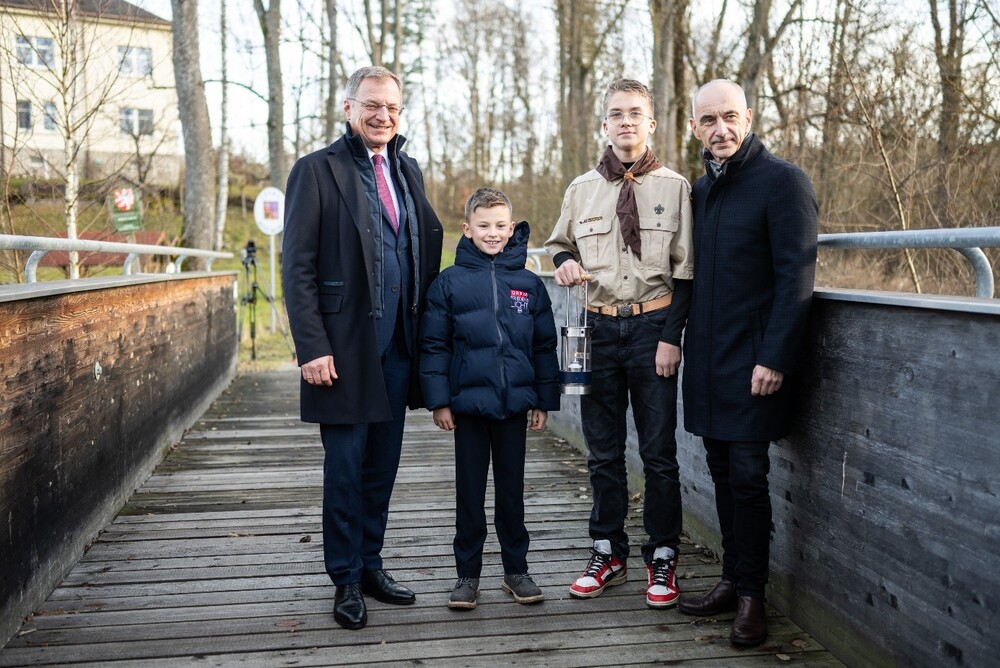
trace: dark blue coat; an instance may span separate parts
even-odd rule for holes
[[[349,128],[347,133],[328,147],[298,159],[289,176],[286,191],[282,267],[284,297],[299,364],[332,354],[339,378],[332,386],[310,385],[300,378],[302,421],[335,424],[354,424],[386,421],[392,418],[385,384],[376,332],[376,310],[381,307],[382,284],[381,245],[376,239],[380,217],[355,157],[368,158],[363,143]],[[414,206],[409,214],[413,270],[411,300],[403,314],[410,322],[404,333],[412,337],[417,333],[426,291],[439,269],[443,233],[441,224],[424,193],[423,178],[416,162],[400,150],[406,140],[398,135],[388,143],[387,154],[404,202]],[[408,404],[412,409],[423,405],[415,378],[409,389]],[[416,351],[415,340],[406,342]]]
[[[683,385],[685,429],[697,435],[732,441],[770,441],[786,436],[790,428],[790,402],[793,393],[792,374],[803,344],[814,281],[816,255],[818,205],[810,180],[799,168],[770,154],[754,135],[749,135],[740,151],[727,162],[725,173],[713,180],[707,175],[698,179],[693,186],[695,268],[692,299],[686,328]],[[751,396],[752,370],[758,364],[786,374],[781,389],[768,397]]]
[[[548,411],[558,410],[560,398],[556,332],[550,298],[540,278],[525,268],[529,227],[526,222],[520,222],[504,251],[492,257],[478,250],[470,239],[463,236],[458,244],[455,265],[442,271],[430,286],[420,331],[421,350],[420,381],[427,408],[450,407],[453,413],[502,419],[536,408]]]

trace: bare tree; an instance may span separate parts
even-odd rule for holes
[[[200,63],[198,4],[196,0],[171,0],[173,19],[174,47],[173,59],[181,122],[183,129],[185,157],[183,244],[194,248],[211,248],[214,240],[214,198],[215,168],[210,123]]]
[[[663,121],[653,139],[655,152],[661,161],[674,168],[679,168],[683,121],[686,117],[683,91],[685,87],[684,51],[686,44],[688,0],[648,0],[653,30],[653,70],[651,86],[655,104],[656,113]]]
[[[108,107],[125,93],[119,82],[120,69],[114,66],[103,80],[95,81],[85,76],[88,68],[96,68],[101,61],[117,64],[119,46],[102,38],[98,26],[104,16],[92,11],[82,18],[79,0],[63,0],[46,5],[36,18],[43,22],[48,43],[44,46],[24,34],[18,16],[5,12],[3,45],[0,52],[8,64],[15,96],[34,108],[43,109],[46,122],[50,123],[61,139],[62,157],[55,163],[51,156],[38,151],[34,157],[54,171],[63,185],[63,213],[67,238],[78,238],[81,200],[80,158],[87,140],[97,124],[109,114]],[[76,252],[69,256],[69,276],[76,279],[81,275]],[[12,63],[23,61],[33,62],[30,72],[23,68],[18,75]],[[126,42],[131,45],[131,27],[128,27]],[[127,14],[116,19],[129,19]]]
[[[747,31],[747,43],[739,75],[739,82],[746,92],[748,106],[755,111],[759,110],[759,100],[761,84],[766,72],[770,55],[788,28],[793,22],[801,6],[802,0],[791,0],[784,16],[773,32],[769,24],[772,0],[754,0],[751,18]]]
[[[338,48],[337,31],[338,25],[337,0],[326,0],[326,14],[329,31],[326,62],[328,78],[324,122],[324,134],[326,143],[332,143],[336,137],[337,121],[339,117],[340,77],[339,72],[340,56]]]
[[[281,37],[281,0],[270,0],[266,9],[262,0],[254,0],[254,6],[263,35],[268,85],[268,115],[267,128],[271,186],[283,188],[287,178],[286,155],[284,145],[284,107],[283,82],[280,53]]]
[[[562,139],[562,173],[564,186],[573,178],[589,169],[594,161],[596,145],[594,140],[595,72],[599,57],[603,54],[608,39],[620,22],[627,7],[627,0],[613,0],[607,5],[599,4],[594,0],[556,0],[555,7],[558,28],[560,87],[560,135]]]
[[[229,110],[228,97],[228,57],[227,44],[228,28],[226,11],[227,7],[227,0],[220,0],[220,46],[221,86],[220,133],[220,144],[218,154],[218,162],[214,249],[218,250],[223,247],[223,237],[226,221],[229,191],[229,166],[230,158],[229,154],[228,117]]]
[[[950,202],[951,194],[951,166],[960,147],[959,135],[961,124],[961,115],[964,101],[963,70],[963,59],[966,54],[966,30],[970,23],[975,20],[979,6],[970,0],[946,0],[947,6],[943,9],[937,0],[928,0],[934,36],[934,52],[939,74],[941,103],[938,127],[938,139],[939,181],[936,191],[936,203],[941,224],[948,227],[952,221]]]

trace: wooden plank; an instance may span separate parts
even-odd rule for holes
[[[342,631],[331,619],[334,589],[323,569],[320,518],[322,452],[297,446],[286,433],[264,448],[262,438],[297,409],[295,394],[287,391],[280,405],[271,402],[253,424],[223,414],[233,409],[240,391],[271,382],[294,384],[293,372],[244,378],[214,406],[134,497],[45,603],[0,653],[0,665],[182,666],[197,663],[250,666],[414,663],[489,665],[512,662],[539,665],[641,664],[674,661],[738,666],[773,665],[779,653],[810,667],[840,664],[777,611],[769,610],[771,638],[763,648],[737,651],[727,641],[732,613],[709,619],[688,618],[675,610],[651,610],[645,606],[645,569],[637,547],[643,536],[640,498],[634,498],[628,528],[634,544],[628,582],[593,600],[572,599],[567,589],[590,555],[587,522],[591,504],[584,457],[553,437],[532,437],[528,458],[526,520],[532,539],[528,564],[547,601],[537,606],[519,606],[500,587],[502,568],[493,528],[485,546],[480,605],[464,614],[445,606],[454,578],[454,474],[451,436],[431,427],[427,412],[412,413],[383,555],[388,569],[418,594],[413,606],[390,606],[369,600],[370,626],[359,632]],[[683,592],[707,591],[718,580],[719,563],[688,541],[682,547],[678,571]],[[208,435],[221,419],[228,425],[223,440]],[[303,439],[317,440],[314,428],[293,431]],[[238,445],[244,437],[255,447]]]

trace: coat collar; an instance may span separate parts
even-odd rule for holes
[[[750,133],[745,138],[739,150],[729,159],[720,165],[713,158],[707,148],[702,149],[702,156],[704,160],[708,177],[713,181],[722,176],[732,175],[746,164],[751,163],[763,150],[763,145],[754,133]]]
[[[345,133],[341,138],[330,145],[328,152],[333,153],[337,153],[342,148],[346,148],[353,156],[368,159],[367,149],[361,136],[354,132],[349,123],[345,123]],[[387,154],[397,157],[406,141],[404,136],[396,134],[389,142],[386,148]]]

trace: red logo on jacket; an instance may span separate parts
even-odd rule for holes
[[[525,291],[513,289],[510,292],[511,308],[522,314],[528,312],[529,302],[529,293]]]

